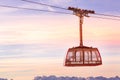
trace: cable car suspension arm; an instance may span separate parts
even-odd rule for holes
[[[80,21],[79,29],[80,35],[80,47],[83,47],[83,43],[82,30],[82,26],[84,17],[89,17],[88,13],[89,14],[95,14],[95,11],[91,10],[86,10],[72,7],[68,7],[68,10],[70,10],[74,12],[72,13],[79,17]]]

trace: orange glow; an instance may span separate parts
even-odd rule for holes
[[[78,31],[79,27],[78,22],[78,18],[71,16],[29,16],[23,17],[4,17],[6,20],[3,21],[0,26],[0,44],[40,44],[38,43],[47,44],[54,44],[58,47],[62,47],[61,48],[65,47],[65,49],[68,47],[72,47],[78,45],[79,43],[79,36]],[[27,80],[33,79],[34,76],[41,75],[48,75],[67,76],[81,76],[85,77],[92,76],[99,76],[101,75],[109,77],[115,75],[120,75],[120,71],[119,56],[117,57],[110,57],[108,53],[106,58],[106,56],[103,57],[103,64],[102,66],[94,67],[80,67],[72,68],[64,67],[63,64],[63,57],[57,58],[47,58],[47,57],[42,59],[40,58],[38,59],[34,58],[11,59],[11,58],[0,60],[1,65],[0,71],[1,77],[14,78],[12,79],[19,80],[24,80],[20,78],[23,78]],[[101,45],[108,46],[108,44],[113,45],[119,46],[120,44],[120,37],[118,37],[120,34],[119,28],[120,24],[119,22],[110,21],[93,19],[92,18],[90,19],[85,19],[85,21],[83,27],[83,39],[85,44],[89,46],[90,44],[90,46],[94,45],[97,46]],[[106,51],[110,52],[111,47],[110,49],[106,50],[104,48],[104,51]],[[115,50],[119,52],[119,48]],[[102,53],[103,56],[106,53]],[[3,20],[1,19],[0,19],[1,22]],[[7,23],[6,25],[6,21],[7,19]],[[113,63],[117,61],[117,63]]]
[[[85,77],[94,76],[98,76],[102,75],[108,77],[110,77],[114,75],[120,75],[119,69],[120,65],[120,64],[106,64],[106,62],[101,66],[91,67],[64,67],[62,61],[63,63],[63,59],[49,58],[36,59],[30,58],[32,59],[10,59],[12,60],[8,62],[7,60],[3,61],[5,62],[0,65],[5,66],[7,66],[0,69],[0,70],[2,74],[1,76],[4,77],[13,78],[17,80],[20,80],[21,78],[21,76],[25,76],[24,80],[25,79],[30,79],[34,77],[36,74],[36,76],[38,75],[42,75],[40,76],[44,75],[49,76],[49,75],[64,76],[78,76]],[[103,61],[106,61],[110,62],[112,60],[113,62],[113,58],[111,57],[112,58],[108,58],[105,60]],[[119,57],[116,57],[115,61],[119,61]],[[0,62],[2,62],[1,60]],[[48,66],[49,64],[49,68]],[[113,68],[114,67],[116,68]]]

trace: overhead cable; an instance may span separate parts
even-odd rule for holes
[[[29,10],[42,12],[48,12],[55,13],[64,14],[75,15],[75,14],[64,12],[54,11],[44,10],[31,8],[18,7],[14,6],[4,5],[0,5],[0,7],[4,7],[11,8],[20,9]],[[119,18],[115,18],[103,17],[95,16],[91,16],[89,17],[98,18],[104,19],[115,20],[120,21],[120,19]]]
[[[55,8],[64,9],[64,10],[68,10],[68,9],[56,6],[51,5],[38,2],[29,0],[21,0],[23,1],[36,4],[47,6]],[[120,18],[120,16],[113,15],[107,14],[95,13],[95,15],[105,16],[110,17],[115,17]]]
[[[57,8],[61,9],[68,10],[68,9],[56,6],[51,5],[38,2],[34,1],[26,0],[21,0],[23,1],[36,4],[47,6]]]
[[[31,10],[35,11],[48,12],[55,13],[66,14],[73,15],[73,14],[65,12],[52,11],[46,10],[37,9],[29,8],[19,7],[6,5],[0,5],[0,7],[2,7],[13,8],[20,9]]]
[[[120,18],[120,16],[112,15],[106,14],[96,13],[94,14],[104,16],[113,17]]]
[[[91,16],[89,17],[96,18],[106,19],[113,20],[120,21],[120,19],[115,18],[103,17],[95,16]]]

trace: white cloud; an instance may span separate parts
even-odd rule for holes
[[[18,7],[28,8],[37,9],[44,9],[44,6],[36,4],[28,3],[30,4],[22,4]]]
[[[56,4],[62,3],[71,2],[73,0],[48,0],[54,3],[58,3]]]
[[[51,7],[48,7],[48,10],[50,11],[54,11],[56,10]]]
[[[44,2],[50,5],[56,6],[59,7],[64,7],[62,8],[67,7],[68,7],[68,4],[69,6],[72,2],[72,0],[48,0],[48,2]]]
[[[13,12],[18,10],[19,9],[12,8],[0,7],[0,14],[9,13]]]
[[[53,75],[49,76],[37,76],[33,79],[36,80],[119,80],[120,79],[116,74],[116,77],[111,77],[109,78],[100,76],[96,77],[66,77],[60,76],[62,77],[57,77]]]

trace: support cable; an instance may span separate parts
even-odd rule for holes
[[[56,6],[51,5],[38,2],[34,1],[26,0],[21,0],[23,1],[35,4],[47,6],[57,8],[61,9],[68,10],[68,9]]]
[[[16,9],[24,9],[24,10],[41,11],[41,12],[51,12],[51,13],[59,13],[59,14],[69,14],[69,15],[76,15],[71,13],[67,13],[67,12],[59,12],[59,11],[49,11],[49,10],[33,9],[33,8],[24,8],[24,7],[9,6],[9,5],[0,5],[0,7],[6,7],[6,8],[16,8]],[[117,20],[117,21],[120,21],[120,19],[119,18],[120,16],[115,16],[115,15],[105,15],[105,14],[98,14],[98,13],[94,13],[98,15],[104,15],[104,16],[108,16],[109,17],[89,16],[93,18],[109,19],[109,20]],[[112,17],[116,17],[116,18],[112,18]],[[67,9],[68,10],[68,9]],[[110,18],[109,18],[110,17]]]
[[[89,17],[95,18],[106,19],[113,20],[120,21],[120,19],[115,18],[111,18],[103,17],[95,16],[91,16]]]
[[[56,8],[67,10],[68,10],[68,9],[56,6],[51,5],[38,2],[29,0],[21,0],[23,1],[31,3],[36,4],[47,6],[51,7]],[[113,15],[107,14],[95,13],[95,15],[106,16],[111,17],[115,17],[120,18],[120,16]]]
[[[29,8],[19,7],[6,5],[0,5],[0,7],[2,7],[13,8],[20,9],[29,10],[38,11],[47,12],[56,13],[65,14],[74,15],[71,13],[63,12],[53,11],[45,10],[37,9]]]
[[[120,18],[120,16],[113,15],[105,14],[95,13],[95,15],[99,15],[104,16],[113,17]]]

